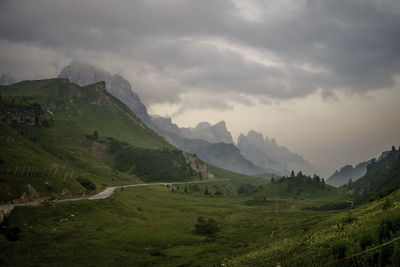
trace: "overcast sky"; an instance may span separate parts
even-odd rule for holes
[[[112,73],[119,73],[128,79],[151,113],[171,116],[179,126],[193,126],[202,121],[216,122],[225,120],[234,137],[253,129],[269,137],[275,137],[279,143],[302,155],[313,164],[322,175],[326,176],[345,163],[354,164],[373,157],[393,144],[400,146],[400,0],[312,0],[308,1],[214,0],[189,1],[163,0],[132,1],[128,0],[59,0],[0,0],[0,73],[8,73],[19,79],[47,78],[56,76],[62,68],[74,59],[91,63]]]

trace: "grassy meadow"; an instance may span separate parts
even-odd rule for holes
[[[275,209],[276,202],[272,200],[259,205],[249,205],[247,201],[253,198],[237,196],[237,184],[227,181],[182,185],[176,185],[172,192],[159,185],[144,187],[119,189],[108,199],[92,201],[87,200],[62,203],[47,203],[36,206],[17,207],[7,222],[9,228],[18,227],[21,231],[17,241],[9,241],[0,235],[2,255],[0,263],[11,266],[38,265],[49,266],[68,262],[72,264],[93,266],[118,265],[143,266],[151,265],[158,266],[210,266],[232,260],[239,255],[246,255],[248,252],[280,244],[282,240],[304,235],[308,228],[337,214],[338,211],[315,212],[301,209],[306,204],[300,201],[284,200],[278,201],[278,214]],[[195,234],[195,225],[199,216],[217,221],[219,231],[214,235],[206,236]],[[208,195],[203,194],[207,187]],[[216,195],[219,190],[223,195]]]

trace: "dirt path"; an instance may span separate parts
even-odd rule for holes
[[[73,201],[87,199],[91,200],[104,199],[109,197],[114,193],[115,189],[122,188],[134,187],[147,186],[156,185],[175,184],[173,185],[184,184],[203,183],[212,182],[225,181],[230,179],[223,179],[219,180],[196,181],[180,182],[165,182],[149,183],[137,184],[118,186],[108,187],[103,191],[95,195],[84,196],[64,199],[54,200],[48,200],[36,201],[21,203],[10,204],[4,205],[0,205],[0,211],[4,210],[8,210],[18,206],[32,205],[36,205],[41,203],[44,202],[58,202]]]

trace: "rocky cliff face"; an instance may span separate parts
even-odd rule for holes
[[[182,137],[181,130],[176,124],[172,123],[172,122],[171,118],[164,117],[158,116],[151,116],[151,119],[159,131],[161,135],[165,135],[164,132],[168,132],[173,133],[177,135]]]
[[[43,111],[38,103],[33,105],[29,104],[23,105],[25,104],[8,103],[0,100],[0,120],[5,122],[9,124],[13,122],[21,124],[24,124],[32,126],[42,126],[45,121]]]
[[[258,166],[244,157],[239,150],[233,143],[231,133],[226,129],[226,125],[223,121],[214,125],[212,125],[207,122],[201,122],[194,128],[180,128],[172,122],[170,118],[156,117],[152,117],[153,122],[157,127],[160,135],[164,136],[169,143],[186,152],[197,155],[201,159],[209,163],[221,168],[244,174],[251,175],[266,173],[270,173],[279,174],[279,172],[270,168],[266,168]]]
[[[121,76],[116,74],[114,75],[94,67],[93,66],[75,61],[73,61],[61,71],[58,77],[61,78],[65,78],[81,86],[103,81],[105,82],[105,89],[112,95],[128,106],[146,125],[152,128],[152,124],[146,108],[136,93],[133,92],[130,83]]]
[[[265,168],[270,168],[284,175],[292,170],[296,172],[301,171],[306,174],[313,174],[314,171],[312,166],[299,155],[291,152],[285,147],[279,146],[273,137],[270,141],[268,137],[264,138],[262,134],[252,130],[246,135],[240,134],[237,145],[242,154],[248,159],[256,164]]]
[[[185,137],[191,139],[201,139],[206,141],[210,143],[222,143],[233,144],[233,140],[231,134],[227,129],[224,120],[214,125],[207,122],[202,122],[198,124],[195,128],[181,128],[181,134]]]
[[[201,174],[201,179],[212,180],[216,180],[216,178],[212,173],[208,172],[208,169],[206,164],[198,159],[196,156],[187,153],[183,153],[184,159],[185,157],[186,164],[189,164],[193,170]]]
[[[182,150],[188,153],[195,154],[199,158],[204,161],[219,167],[225,169],[244,174],[251,175],[266,173],[276,173],[276,171],[269,169],[267,169],[257,166],[245,158],[243,156],[234,144],[218,143],[212,143],[199,139],[189,139],[170,132],[165,132],[164,136],[169,143]]]

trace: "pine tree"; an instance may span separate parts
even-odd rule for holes
[[[295,175],[294,171],[292,169],[291,173],[291,177],[294,177]]]
[[[208,195],[209,194],[208,187],[207,185],[204,192],[204,195]]]

